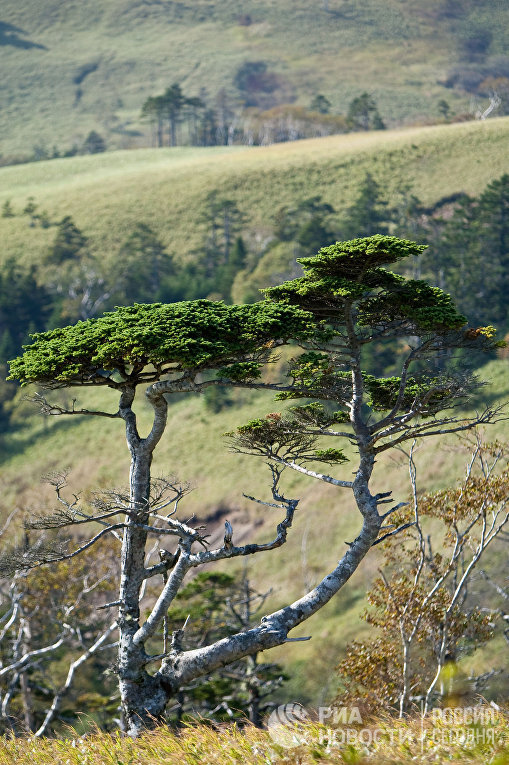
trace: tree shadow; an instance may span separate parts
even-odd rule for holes
[[[44,427],[34,429],[33,423],[30,419],[25,422],[17,422],[14,424],[10,424],[4,433],[0,435],[0,465],[4,464],[9,461],[14,457],[24,453],[27,449],[46,437],[52,435],[51,431],[58,427],[60,432],[70,432],[77,427],[82,420],[80,417],[72,417],[67,420],[60,420],[60,418],[53,418],[49,427]],[[16,434],[16,439],[8,439],[11,434]]]
[[[120,126],[121,127],[114,127],[110,129],[110,132],[131,137],[139,137],[145,135],[141,131]]]
[[[20,28],[8,23],[0,21],[0,46],[6,46],[10,45],[14,47],[25,49],[36,48],[36,49],[47,50],[47,47],[41,44],[30,41],[19,36],[26,34],[25,31]]]

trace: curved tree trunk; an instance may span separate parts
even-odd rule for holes
[[[289,632],[323,607],[349,580],[377,538],[383,520],[377,509],[377,498],[370,493],[369,484],[374,464],[374,455],[367,445],[369,441],[360,412],[362,393],[362,379],[360,373],[354,379],[354,398],[352,410],[352,423],[358,439],[360,458],[354,481],[349,484],[363,519],[362,529],[334,569],[314,588],[300,599],[263,618],[260,625],[223,639],[201,649],[182,651],[180,633],[174,634],[170,651],[162,660],[160,669],[151,676],[146,669],[149,659],[144,644],[154,635],[188,570],[203,561],[190,550],[194,538],[185,535],[179,540],[180,557],[149,617],[140,625],[140,598],[144,581],[147,532],[140,524],[148,527],[150,511],[150,471],[153,451],[164,431],[167,414],[167,404],[164,397],[165,387],[158,383],[150,386],[146,395],[154,410],[154,419],[151,433],[143,440],[139,435],[133,410],[134,390],[126,385],[121,397],[119,412],[125,422],[127,442],[131,453],[130,494],[130,508],[123,539],[119,615],[119,636],[118,675],[126,732],[135,737],[145,728],[151,728],[163,718],[166,705],[182,686],[236,660],[287,642]]]
[[[161,669],[152,676],[146,671],[147,657],[144,646],[144,640],[137,631],[140,627],[139,600],[143,579],[146,532],[130,526],[125,530],[123,549],[120,616],[119,679],[126,731],[134,737],[146,728],[152,728],[163,718],[166,705],[182,686],[236,660],[284,643],[290,630],[310,617],[326,604],[352,576],[378,536],[381,523],[376,500],[369,491],[368,484],[374,461],[369,454],[362,458],[353,487],[356,503],[363,517],[363,528],[336,567],[311,591],[295,602],[265,617],[260,625],[219,641],[201,649],[183,651],[175,635],[169,655],[163,659]],[[145,504],[140,518],[146,523],[150,457],[141,449],[133,460],[132,479],[134,507]],[[183,551],[179,564],[172,573],[179,581],[192,565],[190,552]]]
[[[159,681],[150,676],[146,670],[147,658],[144,645],[135,642],[133,638],[140,626],[140,596],[144,579],[147,532],[136,524],[148,524],[152,453],[159,438],[141,439],[138,434],[135,415],[131,408],[135,391],[127,388],[122,393],[119,410],[126,425],[126,437],[131,456],[130,479],[130,515],[126,518],[127,526],[124,532],[122,544],[118,623],[119,627],[118,670],[122,709],[126,731],[131,735],[136,735],[144,728],[153,726],[162,717],[168,698]],[[156,412],[155,423],[160,419],[160,430],[164,429],[166,406],[163,399],[162,411]]]

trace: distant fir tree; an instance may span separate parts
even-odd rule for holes
[[[293,207],[282,207],[276,213],[274,219],[274,235],[278,241],[295,241],[305,253],[315,251],[328,244],[335,239],[335,233],[330,222],[330,216],[335,213],[335,209],[329,204],[323,201],[320,195],[306,198]]]
[[[142,107],[141,114],[142,119],[147,118],[152,125],[157,139],[156,145],[162,148],[164,141],[164,101],[162,96],[150,96],[144,103]]]
[[[106,144],[104,138],[100,134],[93,130],[91,130],[84,142],[83,147],[84,152],[90,154],[101,153],[106,150]]]
[[[490,300],[494,300],[498,306],[499,321],[507,323],[509,316],[509,302],[507,296],[509,292],[509,174],[505,174],[500,178],[493,181],[488,185],[479,200],[478,215],[480,240],[483,248],[483,261],[486,267],[487,262],[494,269],[493,288],[490,292]]]
[[[88,239],[78,227],[75,223],[72,217],[68,215],[63,218],[57,225],[57,230],[54,241],[45,256],[45,263],[53,265],[61,265],[67,261],[73,261],[81,259],[87,250],[88,244]]]
[[[375,101],[372,95],[366,92],[350,101],[347,116],[347,121],[351,130],[376,130],[385,129],[385,125],[380,115]]]
[[[368,171],[360,186],[358,195],[353,204],[347,211],[345,219],[341,225],[341,237],[345,239],[354,237],[356,233],[360,236],[370,236],[376,233],[385,234],[389,233],[389,224],[392,218],[393,214],[387,202],[382,197],[379,184]]]
[[[181,86],[177,83],[173,83],[170,87],[168,87],[162,97],[163,101],[164,109],[168,123],[170,140],[170,146],[175,147],[177,144],[177,127],[182,117],[182,111],[186,102]]]
[[[116,300],[126,305],[136,302],[154,302],[173,299],[170,279],[175,271],[173,259],[155,233],[147,224],[140,222],[121,246],[109,280],[112,285]]]
[[[5,200],[5,201],[2,206],[2,210],[1,214],[3,218],[7,218],[14,217],[15,214],[13,209],[12,204],[10,199]]]
[[[329,114],[332,104],[323,94],[319,93],[315,95],[310,103],[310,110],[317,112],[321,114]]]
[[[30,333],[44,329],[50,313],[50,300],[47,290],[39,284],[36,277],[37,271],[35,266],[26,268],[17,263],[14,258],[9,258],[0,269],[0,424],[3,429],[8,427],[10,414],[9,403],[16,394],[17,385],[11,382],[4,382],[8,372],[7,362],[20,352],[22,345],[28,341]]]

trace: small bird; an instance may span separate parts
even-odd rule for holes
[[[233,545],[232,542],[233,530],[232,526],[228,520],[226,520],[225,523],[224,546],[227,549],[231,549]]]
[[[180,548],[178,548],[176,553],[174,554],[164,549],[159,549],[159,555],[161,562],[166,564],[166,569],[167,571],[174,567],[180,556]]]

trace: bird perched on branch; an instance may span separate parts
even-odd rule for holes
[[[232,526],[228,520],[226,520],[225,523],[224,546],[227,549],[231,549],[233,546],[232,542],[233,530]]]
[[[170,569],[174,567],[176,563],[180,556],[180,548],[178,548],[175,554],[172,553],[164,549],[159,549],[159,555],[161,562],[166,563],[167,565],[167,569]]]

